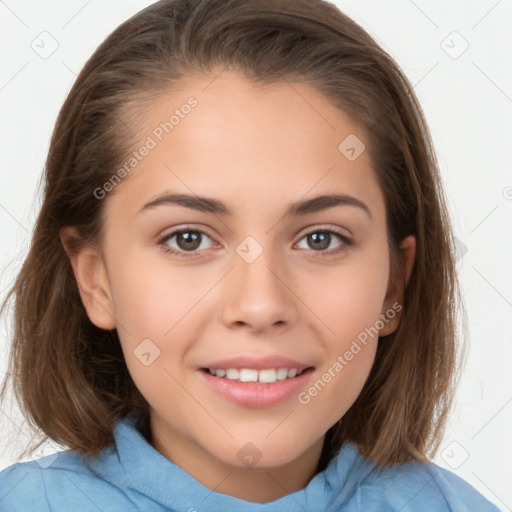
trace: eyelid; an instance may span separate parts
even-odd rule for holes
[[[157,236],[157,243],[160,244],[167,240],[169,240],[176,235],[180,233],[189,231],[193,232],[197,232],[203,235],[205,235],[212,240],[213,243],[219,245],[219,244],[215,239],[216,237],[209,233],[209,229],[201,225],[185,224],[185,225],[174,227],[167,231],[167,230],[161,235]]]
[[[348,229],[339,227],[340,226],[334,226],[330,224],[313,224],[303,229],[301,238],[302,237],[313,232],[320,231],[332,231],[338,234],[343,236],[348,239],[352,237],[351,233]]]
[[[173,235],[180,232],[189,231],[195,231],[200,232],[205,234],[213,240],[215,238],[210,232],[209,228],[203,225],[199,224],[183,224],[164,230],[163,234],[157,236],[158,240],[164,238],[170,235]]]

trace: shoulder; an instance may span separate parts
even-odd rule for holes
[[[419,462],[413,462],[386,468],[379,468],[379,472],[373,473],[373,478],[380,480],[380,493],[393,510],[413,511],[460,512],[500,512],[498,508],[489,501],[467,482],[450,471],[440,467],[433,463]]]
[[[65,451],[45,456],[29,462],[18,462],[0,471],[0,511],[5,512],[14,512],[30,510],[34,512],[50,512],[68,511],[71,502],[75,511],[96,509],[105,510],[133,510],[133,506],[118,488],[113,486],[92,471],[82,456],[72,451]]]

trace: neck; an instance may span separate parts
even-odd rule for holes
[[[321,455],[325,436],[320,438],[294,460],[283,465],[272,467],[241,467],[228,464],[206,452],[198,445],[180,436],[175,435],[167,430],[157,429],[152,425],[151,445],[160,453],[194,478],[203,485],[214,492],[228,495],[250,502],[264,503],[275,500],[286,495],[305,488],[321,468]]]

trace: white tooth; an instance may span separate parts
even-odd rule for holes
[[[288,375],[287,373],[288,378],[292,378],[296,376],[297,374],[297,369],[295,368],[293,368],[288,370]]]
[[[239,377],[238,377],[241,382],[257,382],[258,380],[258,370],[250,369],[241,369],[239,373]]]
[[[277,371],[277,380],[285,380],[288,376],[288,369],[286,368],[279,368]]]
[[[272,383],[276,381],[277,379],[277,373],[275,369],[266,369],[264,370],[260,370],[259,373],[259,381],[261,382],[268,383]]]
[[[215,371],[211,369],[208,369],[208,371],[211,375],[215,375]]]
[[[238,380],[239,376],[239,372],[238,369],[227,369],[226,372],[226,378],[230,379],[231,380]]]
[[[226,374],[226,370],[222,369],[219,369],[215,370],[215,375],[218,377],[224,377]]]

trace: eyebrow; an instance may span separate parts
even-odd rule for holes
[[[362,209],[369,217],[373,219],[370,209],[364,202],[352,196],[344,194],[332,194],[328,195],[322,195],[306,200],[290,204],[285,212],[284,217],[293,217],[305,215],[321,211],[338,206],[350,206]],[[234,213],[223,203],[216,199],[185,194],[176,194],[166,193],[156,198],[143,206],[138,213],[141,213],[163,205],[176,205],[207,213],[219,214],[231,216]]]

